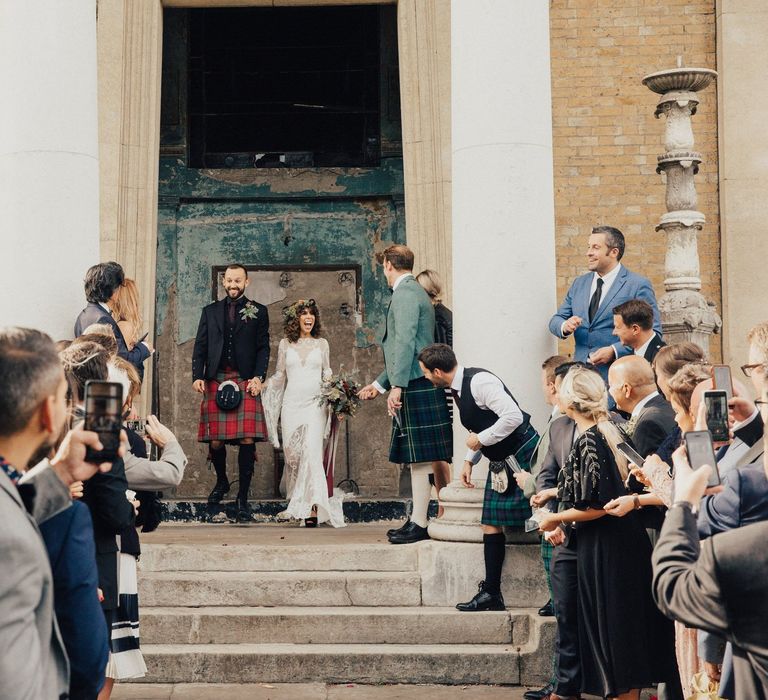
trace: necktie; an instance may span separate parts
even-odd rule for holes
[[[592,296],[590,301],[588,314],[590,323],[591,323],[599,307],[600,303],[601,293],[604,282],[603,279],[598,277],[595,291]]]
[[[451,387],[450,391],[454,400],[454,402],[458,402],[460,397],[459,393],[456,389],[452,388]]]
[[[228,318],[230,325],[235,325],[235,316],[236,304],[233,302],[228,302]]]

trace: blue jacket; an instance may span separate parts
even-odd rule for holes
[[[98,577],[95,556],[94,534],[89,509],[81,502],[73,502],[72,506],[39,525],[48,554],[53,575],[55,612],[70,662],[70,697],[84,700],[95,699],[103,685],[109,650],[105,617],[98,599]]]
[[[583,319],[583,323],[573,334],[575,341],[574,360],[586,362],[591,352],[602,347],[613,346],[618,358],[632,353],[630,349],[622,345],[613,334],[613,308],[631,299],[640,299],[649,303],[654,311],[654,329],[661,336],[661,322],[653,288],[647,279],[630,271],[622,266],[614,282],[602,300],[596,314],[590,324],[589,319],[590,288],[595,272],[589,272],[576,278],[572,284],[563,303],[549,322],[549,331],[558,338],[563,338],[561,327],[563,322],[575,315]],[[602,365],[598,368],[603,376],[607,377],[608,365]]]
[[[93,324],[103,324],[110,325],[114,332],[117,343],[117,355],[134,365],[143,379],[144,362],[151,354],[148,348],[142,343],[138,343],[133,349],[129,350],[121,330],[111,315],[99,304],[89,302],[85,309],[81,311],[76,320],[74,330],[75,337],[80,336],[87,327]]]

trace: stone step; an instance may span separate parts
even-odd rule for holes
[[[453,608],[379,607],[322,607],[314,608],[206,607],[202,608],[141,606],[141,644],[157,644],[172,641],[176,644],[340,644],[381,644],[409,642],[416,644],[525,644],[529,637],[530,620],[533,610],[511,610],[502,612],[462,613]]]
[[[199,645],[148,645],[142,645],[142,650],[149,672],[142,682],[161,683],[284,683],[301,683],[321,681],[327,683],[397,683],[492,684],[517,685],[543,682],[547,678],[527,672],[524,659],[538,653],[533,646],[476,644],[410,645],[348,644],[338,645],[316,644],[221,644]],[[551,655],[548,660],[551,669]]]
[[[416,572],[339,572],[335,571],[257,572],[142,571],[138,578],[139,595],[142,606],[174,606],[180,603],[191,607],[212,606],[319,606],[323,607],[350,606],[421,606],[421,576]]]
[[[201,544],[143,544],[140,565],[141,573],[153,571],[259,571],[414,571],[418,568],[418,551],[416,547],[385,544],[350,545],[346,544],[270,545],[256,544]]]

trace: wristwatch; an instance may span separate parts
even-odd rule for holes
[[[637,494],[633,494],[634,511],[635,510],[637,510],[642,509],[642,505],[639,500],[639,496]]]

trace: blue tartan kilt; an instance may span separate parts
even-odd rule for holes
[[[402,424],[402,434],[393,418],[389,457],[389,461],[400,464],[439,461],[450,461],[452,454],[452,426],[444,390],[435,387],[424,376],[410,381],[402,393],[402,408],[400,412]]]
[[[481,522],[482,524],[498,526],[521,526],[532,515],[529,502],[513,478],[511,486],[506,493],[502,494],[495,491],[491,488],[491,472],[489,471],[486,483]],[[514,455],[521,467],[526,471],[530,471],[530,460],[538,440],[538,433],[530,424],[523,437],[525,441]]]

